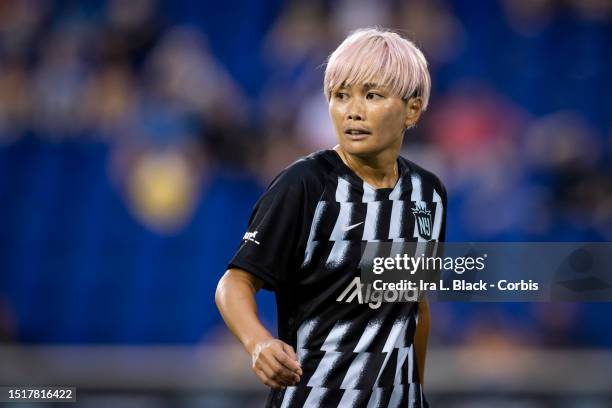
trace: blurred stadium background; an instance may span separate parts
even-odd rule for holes
[[[421,46],[430,61],[433,83],[431,107],[405,141],[404,156],[438,173],[449,191],[448,241],[612,241],[612,2],[608,0],[505,0],[474,2],[446,0],[163,1],[145,0],[4,0],[0,2],[0,352],[0,385],[77,385],[79,407],[260,407],[267,392],[250,373],[249,359],[226,330],[214,305],[214,288],[245,229],[252,206],[272,177],[299,156],[335,144],[322,91],[323,61],[353,28],[378,24],[400,30]],[[612,407],[612,306],[604,303],[433,303],[426,387],[434,407]],[[275,328],[274,297],[267,292],[259,295],[263,321]]]

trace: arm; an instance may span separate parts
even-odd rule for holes
[[[215,295],[216,304],[225,322],[230,330],[241,343],[252,358],[252,368],[255,373],[265,385],[275,388],[292,385],[300,381],[302,371],[293,348],[289,345],[273,337],[262,324],[258,318],[255,294],[263,285],[263,281],[251,274],[240,269],[229,269],[219,281]]]
[[[424,385],[424,379],[426,355],[428,335],[429,334],[430,320],[429,306],[426,297],[424,296],[419,302],[418,308],[419,317],[415,335],[414,344],[416,353],[419,372],[420,383]]]

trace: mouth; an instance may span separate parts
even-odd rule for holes
[[[348,136],[350,139],[357,140],[363,139],[372,133],[368,130],[363,128],[349,128],[344,131],[344,134]]]

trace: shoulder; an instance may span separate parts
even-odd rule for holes
[[[324,150],[309,154],[296,160],[277,175],[271,183],[269,189],[278,186],[286,186],[294,189],[299,187],[306,188],[314,188],[318,186],[322,186],[326,177],[334,167],[333,159],[329,150]]]
[[[295,211],[299,209],[311,210],[324,190],[329,168],[327,163],[328,159],[326,151],[311,154],[300,158],[283,170],[274,178],[256,204],[256,208],[281,208],[286,212]]]
[[[402,156],[398,157],[410,171],[412,174],[416,174],[420,177],[424,184],[431,185],[440,195],[446,201],[447,195],[445,185],[437,175],[421,166],[407,159]]]

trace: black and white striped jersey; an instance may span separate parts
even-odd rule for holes
[[[413,340],[418,318],[418,303],[414,301],[385,302],[383,296],[369,285],[361,284],[359,265],[362,259],[364,243],[381,242],[444,242],[446,211],[446,192],[443,185],[436,176],[402,157],[398,158],[400,176],[395,188],[376,189],[367,184],[345,165],[334,150],[326,150],[309,155],[285,169],[274,181],[256,204],[240,247],[228,266],[248,271],[265,281],[264,288],[275,291],[277,303],[279,338],[295,348],[303,370],[301,382],[296,386],[270,391],[267,407],[420,407],[427,406],[420,383]]]

